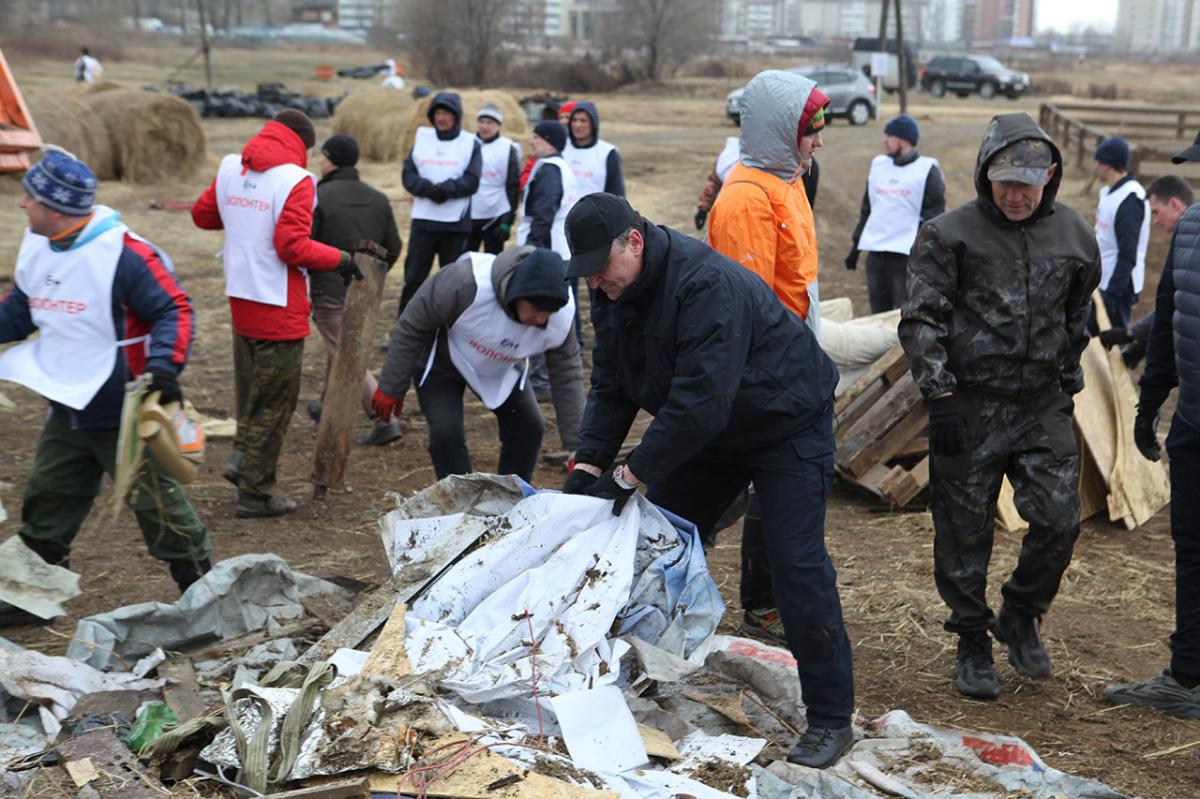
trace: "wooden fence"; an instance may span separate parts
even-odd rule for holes
[[[1129,141],[1131,148],[1130,170],[1137,173],[1143,185],[1164,174],[1177,174],[1200,188],[1200,174],[1195,167],[1172,165],[1169,158],[1192,143],[1200,124],[1200,108],[1151,107],[1142,105],[1103,103],[1042,103],[1039,114],[1039,125],[1055,140],[1063,154],[1064,161],[1069,163],[1073,154],[1077,166],[1084,167],[1090,164],[1096,148],[1102,140],[1119,134]]]

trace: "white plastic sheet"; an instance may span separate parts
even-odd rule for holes
[[[80,594],[79,584],[80,576],[65,568],[47,563],[39,556],[25,545],[19,536],[14,535],[0,545],[0,600],[25,610],[44,619],[65,615],[62,603]]]

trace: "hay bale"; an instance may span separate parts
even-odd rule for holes
[[[355,90],[338,105],[333,120],[333,132],[351,135],[359,142],[361,157],[376,161],[397,161],[406,157],[408,150],[403,148],[404,135],[412,115],[413,101],[407,92],[375,86],[368,86]]]
[[[131,90],[110,90],[91,93],[83,97],[83,101],[107,127],[110,140],[114,173],[118,179],[139,183],[154,183],[189,180],[207,164],[207,139],[195,109],[189,102],[169,94]]]
[[[112,148],[108,128],[95,112],[80,100],[65,93],[32,89],[23,94],[43,142],[57,145],[69,151],[87,163],[100,180],[112,180],[115,176]],[[39,158],[41,153],[34,153],[32,157]]]
[[[519,144],[523,144],[529,129],[527,125],[525,115],[516,99],[509,92],[498,90],[452,90],[461,96],[463,107],[463,128],[473,133],[476,129],[476,115],[481,107],[489,104],[497,106],[501,111],[504,117],[501,133],[511,138]],[[403,141],[404,158],[412,147],[417,127],[430,125],[427,116],[434,95],[423,97],[414,106]]]

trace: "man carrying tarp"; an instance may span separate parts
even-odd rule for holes
[[[380,418],[399,415],[407,387],[416,377],[418,399],[429,426],[429,450],[437,477],[473,472],[465,436],[463,406],[464,391],[468,386],[497,417],[501,443],[498,474],[515,474],[531,482],[544,434],[544,421],[527,379],[528,358],[545,353],[562,447],[575,450],[583,407],[583,375],[578,340],[571,334],[575,308],[566,283],[564,262],[553,250],[525,246],[506,250],[499,255],[471,253],[435,274],[415,295],[394,327],[373,407]]]
[[[1079,531],[1079,458],[1072,429],[1073,395],[1084,387],[1079,358],[1088,340],[1089,297],[1099,282],[1100,258],[1093,231],[1074,211],[1055,201],[1063,166],[1058,148],[1027,114],[1015,113],[993,117],[982,140],[975,168],[976,199],[922,225],[909,262],[909,293],[902,310],[899,335],[922,395],[931,401],[929,429],[931,507],[934,524],[934,574],[938,591],[951,610],[945,629],[959,635],[955,683],[962,695],[990,699],[999,695],[989,630],[1008,647],[1009,662],[1024,677],[1048,677],[1052,665],[1037,628],[1056,594]],[[1016,569],[1002,589],[1004,603],[997,617],[988,606],[986,592],[998,494],[1006,474],[1012,482],[1017,510],[1029,524]]]
[[[0,343],[23,340],[38,331],[40,337],[7,350],[0,358],[0,379],[14,381],[44,396],[51,403],[23,498],[21,540],[48,563],[67,566],[71,545],[100,491],[103,473],[114,474],[125,383],[144,371],[152,376],[149,390],[161,392],[162,404],[182,401],[177,377],[187,360],[195,324],[191,301],[175,279],[170,259],[153,245],[130,231],[115,210],[94,203],[97,181],[89,166],[65,152],[51,151],[24,175],[21,202],[29,223],[18,252],[13,287],[0,301]],[[208,535],[179,483],[148,459],[124,501],[134,512],[150,554],[167,562],[172,576],[182,591],[210,568]],[[7,607],[0,623],[21,623],[31,618]]]
[[[562,490],[614,501],[613,512],[619,515],[638,486],[646,482],[648,499],[707,530],[751,483],[758,494],[775,595],[791,652],[796,657],[809,728],[788,755],[789,762],[819,768],[832,764],[852,741],[853,682],[851,650],[843,622],[834,569],[824,543],[825,512],[832,485],[834,441],[832,426],[833,394],[838,372],[803,319],[788,310],[760,277],[692,238],[643,219],[623,198],[601,192],[582,198],[568,216],[567,233],[573,251],[568,277],[585,277],[595,297],[591,313],[595,334],[592,381],[574,467]],[[655,416],[626,463],[612,466],[639,409]]]
[[[737,163],[731,167],[724,187],[712,207],[708,241],[711,247],[762,278],[786,307],[817,332],[818,252],[813,214],[801,179],[811,163],[815,151],[823,146],[822,134],[829,99],[810,78],[779,70],[765,70],[748,82],[741,103],[742,136]],[[740,601],[744,611],[742,628],[752,633],[786,642],[785,630],[773,596],[762,518],[757,495],[751,492],[743,527]],[[702,528],[701,534],[708,540],[714,531]]]
[[[1200,469],[1200,332],[1200,204],[1192,204],[1178,220],[1157,290],[1154,320],[1147,350],[1145,370],[1141,379],[1138,409],[1134,424],[1134,439],[1141,454],[1152,462],[1160,459],[1157,431],[1160,410],[1174,387],[1180,389],[1166,444],[1169,461],[1171,493],[1170,518],[1176,558],[1176,627],[1170,639],[1171,664],[1161,673],[1135,683],[1109,686],[1106,694],[1114,703],[1147,706],[1184,718],[1200,719],[1200,492],[1196,491]],[[1172,158],[1172,162],[1200,161],[1200,133],[1193,144]]]

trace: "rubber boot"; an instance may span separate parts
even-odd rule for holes
[[[188,560],[168,560],[169,572],[179,588],[181,594],[213,568],[209,557],[198,561]]]

